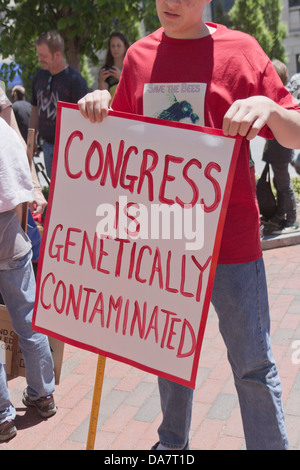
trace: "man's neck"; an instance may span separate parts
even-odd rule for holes
[[[200,39],[213,34],[216,30],[216,28],[208,25],[203,22],[201,24],[198,28],[184,32],[178,31],[180,32],[169,31],[168,33],[168,30],[164,29],[165,34],[171,38],[178,39]]]
[[[50,69],[49,68],[49,73],[50,71],[51,75],[55,75],[65,70],[68,66],[68,64],[64,61],[63,61],[56,66]]]

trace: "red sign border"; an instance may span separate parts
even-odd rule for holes
[[[46,241],[51,213],[54,193],[55,189],[55,180],[57,169],[57,164],[60,136],[62,108],[68,108],[80,111],[78,105],[69,103],[58,102],[57,109],[56,135],[52,171],[53,178],[50,187],[46,217],[40,251],[39,263],[36,282],[36,297],[33,315],[32,328],[36,331],[57,339],[78,348],[92,352],[132,366],[149,373],[166,378],[170,380],[191,388],[195,388],[199,360],[206,326],[218,257],[227,210],[232,186],[242,138],[242,136],[225,138],[235,139],[235,143],[222,204],[212,257],[212,261],[209,276],[207,287],[197,339],[197,344],[194,355],[192,371],[190,380],[186,380],[160,371],[123,357],[80,342],[36,325],[37,308],[39,300],[42,266],[42,261],[44,257]],[[222,130],[195,125],[171,121],[167,121],[149,117],[114,111],[109,111],[109,115],[121,118],[163,126],[174,127],[191,130],[217,136],[224,136]]]

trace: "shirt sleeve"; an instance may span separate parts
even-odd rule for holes
[[[20,139],[15,131],[2,119],[0,119],[0,212],[3,212],[14,209],[18,204],[34,200],[32,180],[27,156]]]
[[[31,100],[30,102],[32,106],[37,107],[37,99],[35,90],[36,76],[34,76],[32,83],[32,93]]]
[[[11,106],[13,105],[7,97],[5,93],[0,86],[0,114],[1,114],[3,110]]]
[[[300,112],[300,107],[297,101],[291,93],[285,88],[271,62],[268,62],[264,73],[261,82],[261,87],[258,94],[268,97],[277,103],[284,108],[290,110],[295,110]],[[274,138],[273,134],[269,128],[266,125],[261,131],[259,135],[267,139],[272,139]]]
[[[73,77],[73,81],[72,79],[73,84],[72,89],[72,101],[73,103],[77,103],[82,97],[86,95],[89,91],[87,84],[84,78],[80,75],[74,75]]]
[[[122,72],[113,100],[112,105],[112,110],[128,113],[135,114],[135,110],[132,101],[135,91],[131,89],[130,75],[128,72],[130,69],[128,58],[130,56],[128,52],[124,60]]]

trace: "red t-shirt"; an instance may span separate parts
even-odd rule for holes
[[[233,102],[250,96],[265,95],[288,109],[299,109],[296,101],[283,86],[272,64],[254,38],[246,34],[228,29],[224,26],[210,23],[217,30],[211,35],[200,39],[180,40],[165,36],[162,28],[137,42],[129,49],[125,58],[122,76],[113,101],[113,110],[165,119],[179,120],[177,116],[167,115],[163,103],[181,99],[188,90],[193,112],[185,121],[218,129],[222,128],[223,117]],[[262,255],[259,231],[259,214],[254,185],[254,173],[249,164],[249,141],[243,139],[236,170],[221,243],[219,262],[224,264],[241,263],[254,261]],[[273,138],[269,128],[264,128],[260,135],[266,138]]]

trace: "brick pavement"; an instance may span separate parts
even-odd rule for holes
[[[65,348],[61,379],[55,394],[58,410],[57,414],[48,420],[40,420],[34,409],[26,409],[21,402],[22,391],[25,385],[25,379],[20,377],[9,381],[12,401],[16,407],[18,433],[17,437],[7,443],[0,444],[0,450],[82,450],[86,448],[97,360],[97,355],[66,345]],[[300,320],[300,249],[299,245],[265,251],[264,255],[267,271],[271,312],[273,348],[283,383],[283,398],[291,450],[300,450],[300,363]],[[108,359],[106,363],[105,374],[95,445],[95,449],[112,450],[137,450],[149,449],[157,439],[156,430],[160,421],[160,407],[155,377],[126,365]],[[245,449],[239,409],[231,372],[227,361],[225,348],[219,333],[216,313],[211,309],[209,316],[199,367],[191,432],[191,448],[205,450],[240,450]]]

